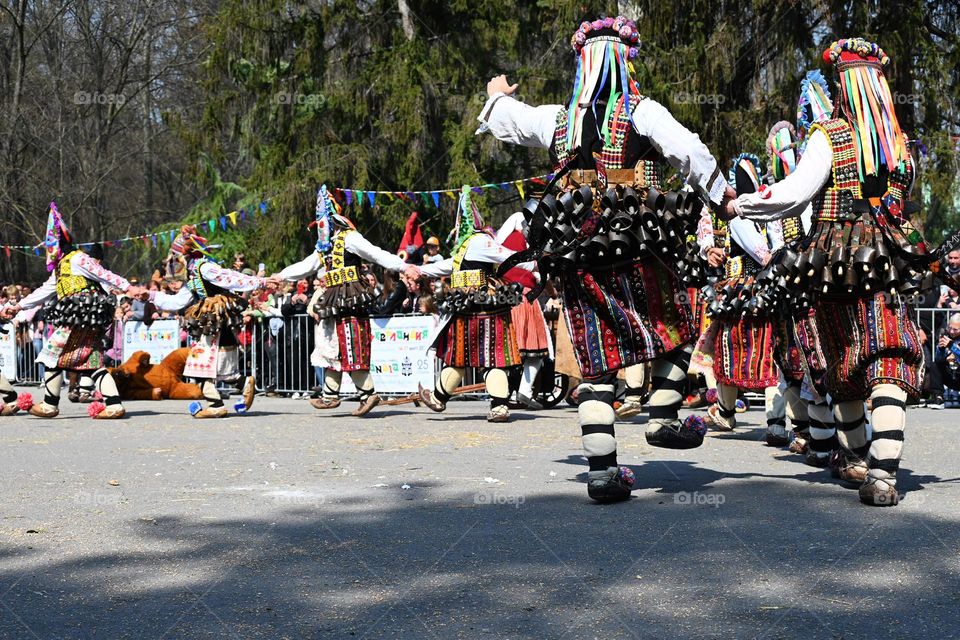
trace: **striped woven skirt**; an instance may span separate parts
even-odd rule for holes
[[[365,317],[347,316],[336,319],[336,332],[339,349],[340,370],[347,372],[362,370],[369,370],[371,355],[371,336],[369,319]]]
[[[774,360],[777,332],[773,322],[770,318],[763,319],[743,318],[738,321],[714,320],[719,326],[716,330],[714,360],[714,373],[718,383],[748,390],[758,390],[777,385],[779,381],[779,374]]]
[[[803,380],[806,369],[804,352],[798,343],[795,330],[795,320],[789,316],[775,320],[775,326],[777,333],[777,346],[775,356],[777,364],[786,381],[799,382]]]
[[[57,326],[49,337],[36,361],[51,369],[63,369],[75,371],[94,371],[104,366],[104,339],[105,329],[99,326],[93,327],[77,327]]]
[[[497,312],[455,314],[443,330],[436,344],[436,354],[446,365],[456,367],[503,368],[521,364],[521,358],[514,324],[509,309]]]
[[[912,315],[902,300],[890,298],[886,293],[880,293],[873,297],[850,300],[837,300],[821,298],[816,307],[817,332],[825,361],[824,386],[835,401],[861,400],[868,398],[872,385],[884,383],[895,384],[914,397],[918,396],[922,387],[924,355],[917,330],[912,320]]]
[[[655,360],[689,343],[695,336],[693,313],[686,290],[681,289],[677,277],[654,258],[644,258],[629,264],[596,271],[581,270],[564,275],[562,280],[565,317],[580,367],[585,378],[592,378],[636,364]]]

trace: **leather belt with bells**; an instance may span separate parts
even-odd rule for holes
[[[486,282],[486,278],[485,273],[481,270],[464,270],[455,272],[451,276],[451,288],[456,289],[464,289],[483,286]]]
[[[640,185],[645,184],[645,178],[642,163],[633,169],[610,169],[606,170],[608,188],[619,184],[626,185]],[[574,169],[562,178],[561,184],[564,188],[572,186],[576,187],[587,185],[595,187],[599,185],[598,176],[596,170]]]

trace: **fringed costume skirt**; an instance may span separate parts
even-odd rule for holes
[[[436,354],[446,365],[454,367],[502,368],[521,364],[521,357],[515,328],[510,310],[506,309],[498,312],[485,312],[461,314],[455,314],[443,329],[436,344]]]
[[[346,372],[362,370],[369,370],[371,357],[371,336],[369,319],[365,317],[348,316],[336,319],[336,330],[339,352],[340,370]]]
[[[592,378],[636,364],[655,360],[689,343],[696,335],[692,309],[685,290],[681,288],[677,277],[655,258],[649,257],[624,265],[594,271],[582,269],[563,275],[563,297],[565,317],[583,377]]]

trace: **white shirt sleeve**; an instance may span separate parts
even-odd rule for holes
[[[345,249],[367,261],[372,262],[386,269],[397,272],[403,272],[409,265],[404,260],[397,255],[388,252],[374,245],[367,240],[358,232],[347,233],[344,245]]]
[[[634,125],[638,133],[649,138],[654,145],[671,165],[704,197],[714,204],[720,204],[727,184],[719,169],[718,163],[700,139],[698,135],[690,131],[673,118],[667,109],[653,99],[645,98],[639,102],[632,114]]]
[[[100,263],[84,253],[78,253],[71,258],[71,266],[73,273],[80,275],[99,284],[108,293],[115,289],[122,291],[126,291],[130,286],[129,282],[122,277],[104,268]]]
[[[760,264],[764,265],[769,261],[771,254],[767,241],[754,222],[741,218],[734,218],[728,224],[728,231],[731,235],[731,242],[735,242],[749,255]]]
[[[312,276],[323,267],[323,262],[319,253],[314,251],[311,255],[300,261],[281,270],[278,275],[282,280],[294,281]]]
[[[208,282],[228,291],[239,292],[253,291],[265,287],[266,280],[257,276],[249,276],[233,270],[222,267],[212,262],[205,262],[200,267],[200,275]]]
[[[56,295],[56,280],[55,273],[51,273],[47,280],[38,288],[32,292],[18,303],[22,310],[30,309],[41,305]]]
[[[832,166],[832,149],[828,138],[822,130],[817,129],[811,136],[804,152],[794,171],[781,181],[758,192],[743,195],[734,200],[734,209],[738,215],[761,222],[800,215],[811,201],[819,192],[830,178]]]
[[[491,263],[499,265],[516,252],[504,247],[491,237],[485,234],[479,234],[469,241],[465,257],[468,260]],[[532,271],[536,270],[536,262],[532,261],[517,264],[516,268]]]
[[[169,294],[162,292],[156,292],[151,295],[151,302],[159,309],[165,311],[178,311],[185,308],[194,302],[195,298],[191,290],[183,285],[180,290],[175,294]]]
[[[477,134],[488,131],[499,140],[524,146],[547,149],[552,145],[558,114],[564,107],[560,105],[546,105],[535,107],[528,105],[502,93],[498,93],[488,98],[478,118],[481,124]]]
[[[433,278],[452,275],[454,259],[451,257],[419,267],[422,275]]]
[[[501,244],[514,232],[519,230],[522,231],[525,224],[524,216],[522,211],[518,211],[507,218],[507,219],[497,232],[496,237],[496,242]]]

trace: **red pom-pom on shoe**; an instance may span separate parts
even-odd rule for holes
[[[93,395],[92,393],[92,398],[96,401],[103,401],[104,397],[99,391],[94,391]]]
[[[28,411],[32,408],[35,403],[32,394],[28,392],[24,392],[19,394],[17,398],[16,403],[19,409],[24,411]]]
[[[87,412],[90,417],[94,418],[106,409],[106,405],[101,402],[96,401],[89,404],[87,408]]]

